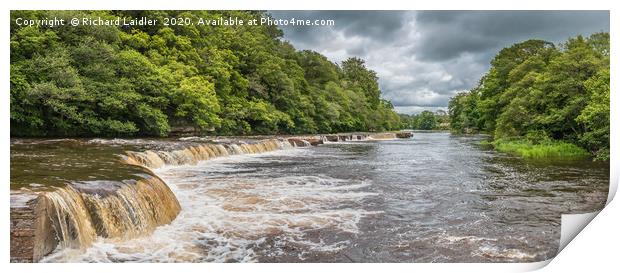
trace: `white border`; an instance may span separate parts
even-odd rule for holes
[[[10,164],[9,141],[9,50],[9,10],[18,9],[132,9],[136,10],[161,9],[179,10],[224,9],[295,10],[342,10],[346,9],[367,10],[439,10],[452,9],[471,10],[482,9],[505,10],[554,10],[558,9],[587,10],[611,10],[611,54],[612,58],[611,71],[616,71],[618,51],[615,45],[619,45],[614,29],[618,22],[616,17],[618,10],[612,5],[612,1],[597,0],[581,1],[567,0],[563,1],[519,0],[488,1],[480,0],[461,1],[457,0],[411,1],[384,0],[368,2],[323,0],[305,1],[277,0],[250,1],[246,0],[221,0],[217,1],[185,0],[164,1],[150,0],[112,0],[92,2],[81,0],[47,1],[1,1],[4,8],[0,16],[5,23],[2,27],[4,42],[0,44],[4,55],[2,69],[4,91],[0,96],[5,107],[0,107],[0,114],[4,121],[0,136],[5,141],[1,148],[2,157],[1,172],[4,183],[3,192],[0,196],[3,203],[9,205],[9,168]],[[399,271],[420,272],[508,272],[530,270],[546,265],[550,261],[533,264],[306,264],[302,266],[295,264],[155,264],[98,264],[94,265],[82,264],[8,264],[8,272],[30,272],[34,271],[53,272],[57,271],[82,273],[94,269],[109,272],[115,270],[128,271],[159,272],[209,270],[276,272],[316,272],[320,270],[355,272]],[[596,267],[596,272],[615,272],[618,268],[616,263],[620,242],[618,235],[620,208],[615,201],[609,204],[578,237],[543,270],[550,272],[582,272]],[[608,203],[613,198],[618,182],[618,159],[619,146],[612,142],[611,181]],[[611,139],[618,139],[618,95],[612,91],[611,112]],[[0,236],[3,247],[1,251],[5,262],[9,261],[9,236]],[[3,234],[9,235],[9,213],[7,205],[4,210],[4,224],[1,228]],[[612,90],[618,89],[612,76]]]

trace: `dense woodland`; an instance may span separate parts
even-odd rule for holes
[[[539,40],[529,40],[501,50],[492,61],[490,69],[475,88],[452,98],[449,104],[449,112],[452,129],[460,133],[485,132],[493,135],[496,140],[522,140],[531,144],[559,142],[573,144],[590,152],[598,159],[604,160],[609,158],[610,106],[610,50],[609,33],[598,33],[586,38],[578,36],[558,45]]]
[[[438,110],[434,112],[426,110],[416,114],[409,115],[407,114],[399,114],[401,122],[401,128],[405,129],[426,130],[450,130],[450,122],[449,117],[446,111],[442,110]]]
[[[283,32],[275,26],[163,26],[126,27],[92,26],[25,27],[16,25],[15,18],[50,18],[97,17],[114,19],[118,16],[137,18],[144,16],[161,21],[166,17],[182,17],[211,19],[237,17],[247,20],[269,15],[259,11],[12,11],[11,15],[10,106],[11,136],[164,136],[183,130],[195,133],[226,135],[322,133],[353,131],[377,131],[397,129],[402,125],[390,102],[382,99],[376,73],[366,68],[363,60],[354,57],[336,65],[317,52],[297,50],[282,38]]]

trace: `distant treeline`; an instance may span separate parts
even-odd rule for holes
[[[450,122],[449,117],[446,111],[442,110],[438,110],[434,112],[426,110],[418,114],[409,115],[405,114],[399,114],[401,122],[401,128],[404,129],[429,130],[450,130]]]
[[[598,33],[586,38],[579,36],[557,46],[549,42],[538,40],[530,40],[502,49],[492,61],[490,69],[479,82],[478,86],[467,92],[461,93],[451,99],[449,106],[450,123],[453,130],[461,133],[484,132],[492,134],[496,141],[512,140],[525,141],[527,145],[538,145],[542,143],[569,143],[580,147],[590,152],[599,159],[609,159],[610,106],[610,48],[609,33]]]
[[[376,73],[366,68],[363,59],[351,58],[338,65],[314,51],[298,51],[282,38],[283,32],[275,26],[166,26],[162,25],[133,27],[86,26],[26,27],[15,25],[18,17],[30,19],[87,17],[109,19],[120,17],[135,18],[146,17],[163,22],[163,18],[189,18],[195,22],[200,18],[215,20],[221,17],[237,17],[246,21],[268,16],[265,12],[253,11],[12,11],[10,37],[10,112],[11,136],[129,136],[142,135],[165,136],[176,130],[197,133],[226,135],[323,133],[353,131],[377,131],[397,129],[402,125],[390,102],[382,99]]]

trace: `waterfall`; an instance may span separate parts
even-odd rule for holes
[[[158,226],[167,224],[174,220],[180,211],[181,207],[175,196],[165,183],[156,176],[144,175],[143,180],[118,182],[110,181],[101,181],[107,187],[75,184],[59,187],[51,191],[41,193],[35,201],[43,205],[45,209],[38,211],[36,217],[42,217],[49,220],[51,224],[51,229],[37,231],[37,233],[48,234],[54,238],[54,244],[49,250],[53,250],[57,245],[61,248],[86,248],[99,236],[104,237],[118,237],[127,238],[145,234],[152,231]],[[49,242],[34,240],[33,245],[36,250]]]
[[[126,163],[136,165],[145,166],[152,169],[159,168],[165,165],[183,165],[188,164],[193,165],[200,161],[207,160],[213,158],[234,155],[262,153],[277,150],[291,148],[301,146],[311,146],[308,141],[300,139],[294,141],[290,139],[286,140],[271,139],[261,141],[254,143],[207,144],[199,144],[181,149],[169,151],[153,151],[149,150],[142,152],[138,152],[128,151],[125,159]]]
[[[133,237],[150,232],[158,226],[167,224],[174,220],[181,208],[179,203],[175,196],[166,184],[160,179],[149,171],[145,170],[150,174],[139,180],[129,180],[121,182],[111,181],[93,181],[86,183],[76,183],[59,187],[52,191],[42,193],[40,197],[47,201],[46,217],[51,219],[54,235],[58,244],[63,248],[83,248],[89,246],[98,236],[105,237]],[[200,161],[223,156],[260,153],[293,147],[290,141],[273,139],[250,143],[212,144],[203,144],[170,151],[153,151],[149,150],[141,152],[128,151],[124,163],[152,168],[158,168],[166,164],[171,165],[194,164]],[[304,146],[311,145],[306,141],[302,141]]]
[[[174,195],[163,181],[155,177],[151,177],[132,183],[126,184],[117,189],[114,194],[103,197],[97,194],[81,194],[90,214],[93,225],[98,235],[105,237],[129,237],[147,233],[153,230],[155,227],[169,223],[176,217],[180,210],[180,205]]]
[[[90,215],[82,198],[81,194],[71,187],[68,186],[42,195],[50,201],[51,207],[48,213],[55,231],[56,238],[62,248],[80,248],[90,245],[96,237],[96,233],[91,220]]]
[[[332,143],[350,141],[359,141],[380,140],[390,140],[398,138],[398,134],[394,133],[374,133],[370,134],[366,133],[367,134],[344,134],[322,135],[320,138],[323,143]]]
[[[377,134],[373,134],[366,137],[366,139],[371,140],[386,140],[397,139],[397,134],[395,133],[375,133]]]
[[[306,136],[264,140],[248,143],[244,142],[230,143],[194,143],[180,149],[166,150],[126,151],[123,163],[138,166],[144,172],[137,179],[128,179],[121,181],[91,181],[83,182],[75,181],[48,191],[39,192],[31,202],[18,208],[11,207],[12,220],[11,225],[11,244],[17,247],[11,249],[11,258],[20,261],[36,261],[58,247],[65,248],[84,248],[92,244],[98,236],[108,238],[131,238],[151,232],[157,227],[172,222],[180,212],[181,208],[176,196],[164,182],[149,170],[168,165],[177,165],[196,164],[200,161],[233,155],[254,154],[290,148],[315,146],[324,143],[344,141],[356,141],[370,139],[387,139],[387,136],[370,137],[366,135],[340,135]],[[114,140],[123,144],[128,141]]]

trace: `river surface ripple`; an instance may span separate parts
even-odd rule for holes
[[[447,133],[416,133],[413,139],[367,142],[330,143],[316,147],[290,149],[254,155],[240,155],[206,161],[192,166],[163,167],[155,171],[173,190],[182,206],[181,214],[169,225],[159,227],[153,234],[131,239],[100,239],[87,250],[61,250],[47,257],[45,261],[136,262],[352,262],[524,262],[545,260],[555,255],[560,242],[560,214],[591,212],[602,208],[607,198],[609,171],[608,164],[586,162],[528,161],[486,149],[478,144],[483,136],[452,136]]]

